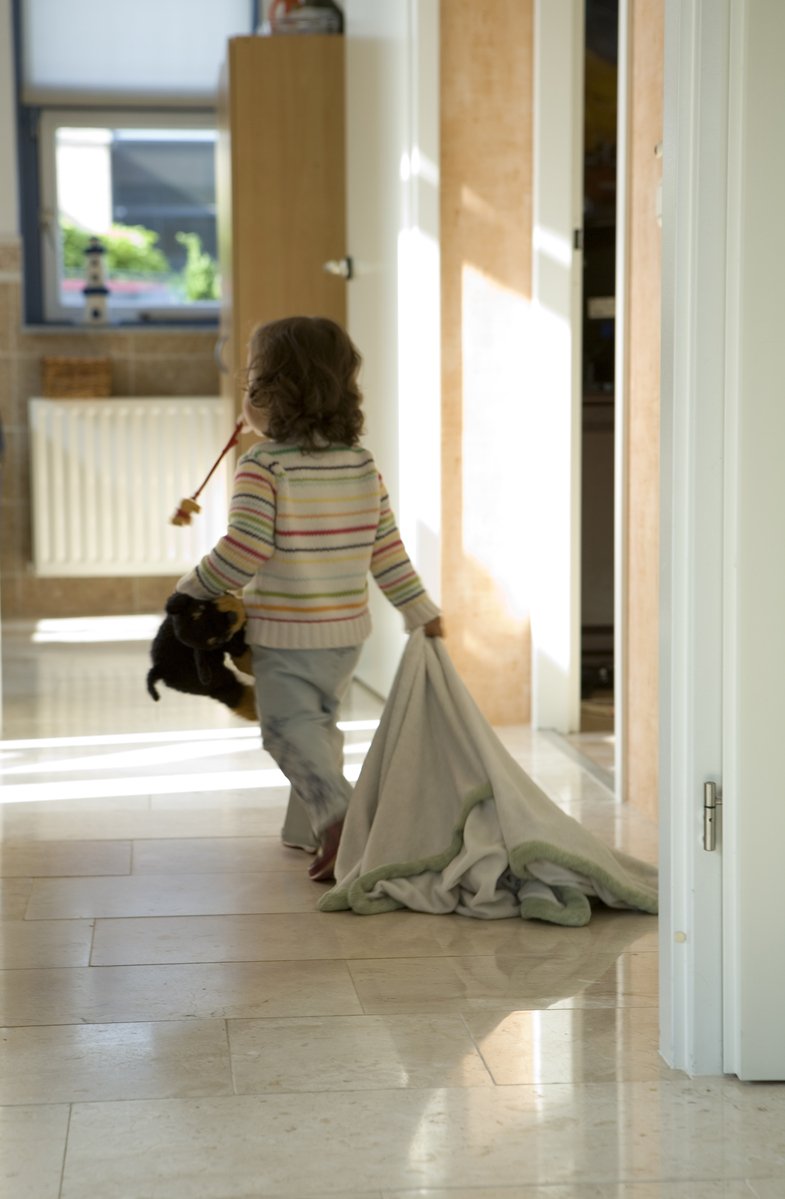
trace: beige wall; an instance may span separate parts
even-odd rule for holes
[[[476,492],[470,494],[466,481],[484,478],[490,497],[498,497],[503,474],[519,447],[504,444],[504,412],[492,390],[500,344],[493,331],[506,328],[505,292],[527,300],[531,297],[532,73],[533,3],[510,0],[452,0],[441,9],[441,188],[443,352],[443,599],[452,657],[488,718],[502,722],[530,720],[530,638],[526,594],[518,595],[518,614],[512,613],[504,587],[505,561],[479,561],[467,539],[467,520],[476,520]],[[629,619],[626,652],[626,798],[653,817],[657,810],[658,705],[660,234],[655,205],[662,164],[654,149],[662,140],[664,0],[636,0],[630,7],[632,44],[629,167],[630,277],[628,281],[629,525],[627,552]],[[494,520],[506,521],[506,555],[526,553],[520,512],[512,515],[491,501],[485,523],[490,541]],[[477,321],[466,286],[467,265],[498,285],[483,294],[484,321]],[[484,438],[468,434],[483,426],[482,413],[487,412]]]
[[[70,331],[24,330],[21,313],[22,280],[19,242],[0,239],[0,409],[6,445],[2,469],[0,592],[3,621],[51,616],[120,614],[159,611],[175,580],[163,578],[129,579],[36,579],[31,572],[31,533],[29,455],[27,399],[40,393],[40,358],[47,355],[111,356],[114,394],[132,396],[159,395],[218,394],[218,374],[213,358],[215,333],[207,331],[120,330]]]
[[[518,359],[518,380],[500,375],[500,362],[516,365],[515,322],[531,296],[533,0],[451,0],[441,6],[440,100],[443,411],[443,548],[442,593],[451,656],[486,717],[505,724],[530,720],[530,637],[526,595],[511,596],[506,581],[511,560],[527,551],[522,541],[520,510],[499,501],[503,483],[515,475],[517,446],[505,443],[505,429],[525,367]]]
[[[661,159],[654,153],[663,136],[664,0],[636,0],[631,6],[631,91],[629,165],[628,379],[629,520],[627,553],[628,625],[626,692],[627,696],[625,763],[628,801],[652,817],[657,815],[658,793],[659,503],[661,234],[656,212],[657,189],[661,178]]]

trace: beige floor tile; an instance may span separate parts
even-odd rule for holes
[[[575,1003],[569,995],[554,1005],[558,1008],[567,1009],[575,1007],[594,1008],[619,1007],[644,1008],[657,1008],[659,996],[659,956],[655,953],[624,953],[616,958],[605,972],[597,978],[590,976],[585,987],[575,997]]]
[[[23,777],[6,771],[2,781],[5,803],[25,803],[77,802],[84,800],[137,799],[141,796],[157,794],[182,795],[214,795],[225,789],[255,790],[262,794],[273,788],[280,789],[286,781],[277,769],[266,769],[250,758],[242,759],[239,763],[227,754],[224,759],[212,758],[209,764],[174,762],[143,774],[127,766],[101,767],[97,758],[89,765],[81,766],[81,759],[70,763],[54,761],[38,765],[35,774],[31,770]],[[185,745],[182,752],[183,759],[190,747]]]
[[[266,1192],[301,1196],[321,1186],[325,1194],[343,1195],[348,1183],[389,1190],[434,1186],[445,1188],[558,1184],[675,1181],[771,1178],[785,1169],[785,1092],[726,1086],[721,1079],[714,1083],[668,1082],[589,1084],[585,1086],[475,1087],[417,1091],[395,1090],[103,1104],[78,1104],[73,1109],[62,1199],[81,1199],[100,1179],[102,1199],[170,1199],[179,1193],[192,1199],[232,1199],[259,1193],[258,1179],[264,1178]]]
[[[222,806],[223,793],[211,796],[209,808],[189,807],[186,801],[181,808],[153,808],[154,797],[140,797],[135,801],[125,796],[123,806],[112,807],[99,803],[96,811],[91,811],[83,804],[62,803],[54,812],[47,812],[37,803],[11,805],[3,813],[3,835],[9,839],[104,840],[166,838],[182,839],[186,833],[195,837],[270,837],[279,835],[284,816],[284,805],[275,808]]]
[[[319,1019],[228,1021],[236,1093],[245,1094],[289,1091],[331,1091],[477,1086],[492,1086],[491,1079],[460,1017],[440,1016],[408,1016],[378,1017],[356,1016]]]
[[[41,1104],[82,1101],[229,1095],[233,1089],[225,1020],[214,1019],[124,1024],[119,1023],[3,1029],[0,1063],[0,1104]]]
[[[754,1199],[760,1182],[737,1179],[692,1180],[680,1183],[669,1179],[647,1183],[618,1183],[607,1188],[598,1188],[598,1199]],[[777,1184],[780,1189],[773,1193],[779,1199],[785,1194],[784,1179],[780,1179]]]
[[[254,1018],[264,1016],[361,1015],[361,1008],[345,965],[339,962],[275,962],[258,964],[251,963],[79,968],[64,970],[7,970],[0,975],[0,1024],[14,1027],[35,1025],[150,1021],[185,1018]]]
[[[106,875],[119,875],[129,873],[131,866],[131,842],[89,841],[36,841],[16,842],[5,840],[0,847],[0,873],[4,877],[56,877]]]
[[[572,803],[590,803],[605,807],[617,806],[612,793],[604,782],[595,777],[579,766],[575,765],[570,769],[565,769],[561,763],[551,767],[530,769],[529,773],[554,802],[564,805]]]
[[[536,733],[528,726],[502,726],[495,730],[502,743],[514,759],[551,795],[558,794],[563,797],[599,799],[604,802],[614,802],[612,787],[607,776],[586,769],[586,764],[571,752],[569,743],[547,733]]]
[[[94,798],[85,795],[75,799],[57,799],[12,803],[5,802],[0,812],[4,841],[14,842],[13,829],[15,822],[24,823],[27,817],[40,817],[42,826],[46,827],[51,819],[58,816],[69,818],[81,817],[94,818],[103,814],[112,817],[128,813],[139,813],[150,811],[150,797],[121,795]],[[33,839],[42,841],[58,839],[41,834]],[[88,836],[82,840],[94,840]]]
[[[565,736],[565,741],[577,752],[607,773],[610,781],[615,767],[615,737],[612,729],[598,727],[593,730],[587,729],[583,732]],[[600,715],[600,710],[585,714],[595,717]]]
[[[438,959],[357,960],[348,962],[364,1011],[371,1014],[489,1010],[509,1011],[555,1007],[574,1008],[632,1006],[653,1007],[657,1002],[657,954],[625,954],[614,961],[604,954],[577,961],[529,956],[457,957]]]
[[[760,1199],[781,1199],[785,1194],[785,1174],[779,1178],[767,1180],[726,1180],[696,1181],[680,1184],[674,1184],[668,1181],[618,1188],[612,1194],[611,1199],[749,1199],[756,1196]]]
[[[0,927],[0,969],[7,969],[87,966],[89,962],[93,930],[93,921],[4,921]]]
[[[27,919],[192,915],[314,910],[322,889],[307,878],[307,858],[303,855],[301,875],[284,871],[274,874],[205,874],[139,875],[105,878],[37,880],[34,884],[27,910]]]
[[[659,833],[657,825],[641,814],[618,806],[608,807],[586,802],[568,802],[561,803],[562,809],[608,845],[656,865],[659,849]]]
[[[241,812],[248,809],[267,814],[271,820],[279,821],[275,833],[280,832],[280,824],[284,819],[289,787],[262,788],[247,786],[243,787],[223,787],[219,790],[207,791],[192,794],[186,793],[177,794],[152,792],[149,800],[151,810],[161,813],[175,814],[187,818],[190,813],[214,813],[218,811],[232,811]],[[185,823],[184,832],[189,827]]]
[[[463,1187],[446,1189],[436,1188],[419,1188],[415,1190],[386,1190],[382,1192],[382,1199],[607,1199],[609,1192],[593,1184],[561,1185],[552,1186],[478,1187]]]
[[[203,838],[138,841],[133,843],[133,874],[153,874],[226,872],[240,873],[293,871],[302,874],[307,868],[311,858],[301,851],[290,849],[282,845],[279,837],[256,837],[226,838]]]
[[[500,1014],[472,1011],[463,1017],[496,1083],[502,1085],[603,1082],[617,1079],[624,1082],[679,1077],[665,1065],[658,1052],[659,1020],[657,1008],[618,1008],[601,1009],[543,1010]]]
[[[628,947],[636,952],[657,952],[656,920],[650,917],[609,912],[607,921],[598,916],[584,929],[563,929],[541,923],[516,920],[484,921],[452,915],[436,916],[407,912],[393,912],[368,918],[349,913],[310,912],[141,918],[97,920],[91,963],[103,965],[179,962],[386,958],[500,954],[508,957],[522,952],[541,957],[557,955],[574,962],[584,957],[592,962],[599,953],[612,957]]]
[[[6,621],[2,630],[6,660],[4,675],[7,711],[2,734],[6,737],[97,735],[123,731],[195,729],[249,729],[248,722],[240,720],[219,703],[161,688],[161,701],[155,704],[144,691],[144,678],[149,667],[149,645],[163,614],[151,617],[106,619],[102,622],[87,618],[64,622],[50,621],[36,628]],[[342,708],[343,719],[355,719],[380,713],[380,701],[359,684],[353,685]],[[31,697],[29,682],[33,670],[39,687]],[[30,639],[35,631],[38,641]]]
[[[0,879],[0,915],[1,919],[19,920],[23,919],[26,911],[33,885],[33,879],[13,878],[11,879]]]
[[[785,1170],[777,1178],[755,1179],[748,1182],[752,1195],[757,1199],[781,1199],[785,1194]],[[737,1199],[737,1195],[733,1192],[732,1199]],[[640,1199],[648,1199],[648,1196],[641,1196]],[[741,1193],[739,1192],[738,1199],[742,1199]],[[689,1199],[685,1194],[684,1199]],[[743,1199],[747,1199],[746,1194]]]
[[[669,1180],[638,1184],[622,1183],[583,1183],[562,1185],[462,1188],[445,1190],[437,1188],[410,1190],[383,1191],[383,1199],[753,1199],[757,1192],[751,1188],[760,1184],[749,1184],[743,1180],[724,1181],[715,1179],[711,1181],[694,1181],[680,1183]],[[785,1193],[781,1190],[776,1193],[778,1199]]]
[[[588,925],[578,929],[567,929],[537,921],[524,921],[517,918],[486,921],[452,914],[439,916],[404,911],[388,913],[369,918],[351,913],[326,913],[335,924],[336,934],[344,948],[344,957],[407,957],[407,947],[412,946],[409,956],[502,955],[530,954],[535,957],[585,958],[591,962],[599,953],[614,956],[624,951],[649,952],[657,950],[657,922],[655,918],[635,913],[623,913],[600,909]]]
[[[278,770],[260,769],[250,760],[230,768],[227,762],[213,761],[210,769],[198,769],[198,763],[192,764],[190,771],[175,763],[166,769],[144,774],[120,769],[109,771],[91,770],[86,773],[54,771],[49,773],[41,771],[35,779],[4,778],[3,785],[4,803],[39,802],[77,802],[87,799],[137,798],[155,794],[166,794],[188,797],[199,795],[213,796],[224,790],[232,788],[265,794],[272,788],[280,790],[285,780]]]
[[[58,1199],[69,1118],[69,1107],[65,1105],[36,1106],[0,1108],[0,1194],[6,1199]]]
[[[64,794],[71,793],[74,781],[86,784],[87,790],[93,790],[93,781],[103,785],[108,779],[163,778],[162,790],[171,787],[170,775],[193,777],[195,770],[204,775],[231,770],[276,771],[278,785],[285,785],[286,781],[269,757],[262,751],[260,735],[256,732],[254,738],[239,740],[233,736],[196,738],[191,735],[174,733],[167,735],[138,735],[134,738],[118,734],[113,743],[111,738],[87,740],[83,745],[78,738],[71,744],[43,746],[40,750],[28,749],[0,762],[0,775],[13,796],[26,785],[31,787],[31,797],[44,791],[42,784],[60,783]]]
[[[192,962],[259,962],[263,961],[333,959],[343,957],[342,947],[330,925],[330,918],[319,912],[261,915],[197,916],[97,920],[91,962],[94,966]]]

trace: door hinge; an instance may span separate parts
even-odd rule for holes
[[[704,782],[703,820],[703,849],[709,852],[716,850],[717,842],[717,829],[722,801],[715,782]]]
[[[574,228],[574,239],[573,243],[575,251],[582,251],[584,248],[584,233],[582,228]]]

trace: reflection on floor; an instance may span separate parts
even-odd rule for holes
[[[609,789],[613,789],[615,762],[615,737],[613,731],[605,732],[584,732],[564,735],[565,749],[597,777]]]
[[[613,791],[615,768],[615,723],[613,690],[596,688],[591,693],[582,697],[580,708],[580,732],[563,735],[559,735],[563,749],[609,789]]]
[[[667,1069],[657,1055],[657,938],[652,917],[600,910],[586,929],[397,913],[373,917],[318,913],[304,855],[282,847],[278,838],[287,788],[260,746],[259,734],[213,703],[167,692],[154,705],[143,689],[149,628],[93,627],[110,641],[62,641],[74,628],[52,624],[35,644],[27,630],[5,628],[4,719],[0,761],[2,784],[2,1014],[0,1194],[27,1199],[246,1199],[268,1197],[482,1199],[546,1196],[550,1199],[769,1198],[785,1195],[785,1095],[720,1079],[693,1082]],[[657,831],[638,814],[615,806],[608,788],[552,738],[511,727],[500,731],[509,749],[559,804],[615,845],[653,861]],[[346,706],[348,774],[357,774],[379,713],[378,703],[357,687]]]

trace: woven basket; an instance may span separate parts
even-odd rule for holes
[[[42,357],[42,396],[48,398],[105,398],[111,396],[111,359],[107,357],[96,358],[58,357]]]

